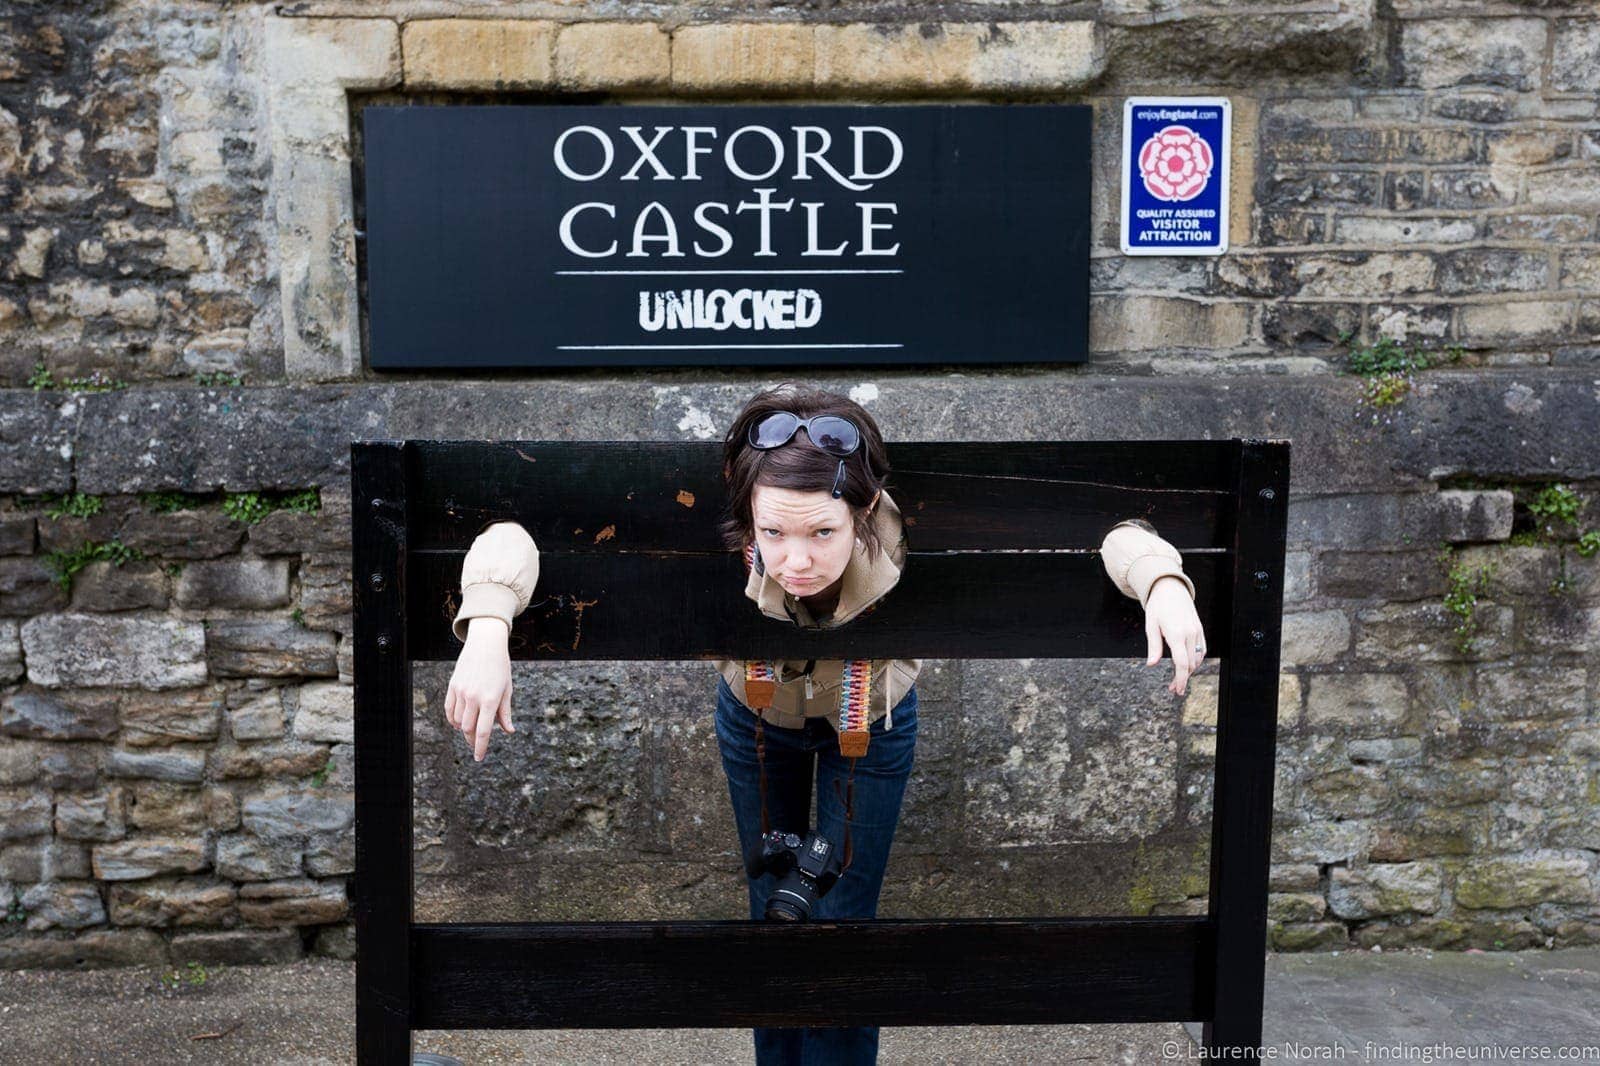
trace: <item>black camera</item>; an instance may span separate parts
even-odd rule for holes
[[[767,901],[765,918],[769,920],[802,921],[810,918],[817,900],[832,888],[843,871],[843,863],[834,846],[825,836],[813,831],[803,841],[798,835],[780,830],[772,830],[759,838],[750,854],[746,856],[746,869],[751,879],[769,872],[780,878]]]

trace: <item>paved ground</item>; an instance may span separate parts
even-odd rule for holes
[[[1265,1042],[1279,1061],[1448,1061],[1435,1049],[1395,1050],[1398,1045],[1486,1044],[1498,1047],[1588,1045],[1590,1052],[1549,1061],[1600,1062],[1600,948],[1509,953],[1345,952],[1269,956]],[[214,968],[203,986],[165,993],[154,970],[0,972],[0,1064],[170,1063],[313,1064],[353,1062],[353,963],[319,960],[286,966]],[[1198,1056],[1183,1024],[904,1028],[883,1030],[880,1062],[897,1063],[1154,1063]],[[747,1030],[601,1030],[416,1034],[416,1050],[452,1054],[467,1063],[620,1064],[746,1063],[754,1060]],[[1474,1059],[1513,1057],[1504,1051]]]

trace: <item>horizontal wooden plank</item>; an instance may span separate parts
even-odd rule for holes
[[[1206,961],[1216,950],[1210,924],[1204,917],[927,920],[859,920],[795,923],[732,921],[413,925],[411,1023],[413,1029],[602,1028],[699,1028],[790,1025],[920,1025],[1204,1021]]]
[[[1122,518],[1143,517],[1179,548],[1225,547],[1232,541],[1227,522],[1238,446],[1235,441],[1050,442],[908,442],[886,445],[891,471],[888,490],[906,517],[908,538],[917,550],[1097,548],[1107,529]],[[545,552],[718,551],[715,528],[725,502],[719,442],[409,441],[410,544],[416,549],[465,549],[486,523],[504,518],[519,521]]]
[[[873,610],[834,630],[810,630],[766,617],[744,594],[743,562],[726,552],[712,555],[643,553],[541,555],[541,572],[533,600],[514,625],[510,650],[514,659],[585,660],[642,660],[714,658],[1097,658],[1145,655],[1144,614],[1137,602],[1116,590],[1096,552],[911,553],[899,583]],[[408,577],[408,652],[417,661],[453,660],[461,650],[449,627],[458,607],[463,551],[413,552]],[[1185,552],[1184,570],[1196,584],[1199,613],[1212,659],[1228,655],[1225,607],[1214,593],[1228,587],[1231,555],[1220,551]]]

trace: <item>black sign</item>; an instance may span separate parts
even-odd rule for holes
[[[603,366],[1073,362],[1087,358],[1090,108],[1081,106],[370,106],[363,109],[365,241],[371,367],[382,369]]]

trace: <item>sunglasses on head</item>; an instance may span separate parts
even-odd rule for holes
[[[779,447],[789,442],[800,428],[804,428],[812,445],[830,454],[841,457],[831,493],[832,498],[841,498],[843,490],[845,462],[843,458],[853,453],[860,447],[861,435],[857,426],[850,420],[839,416],[821,415],[803,419],[791,412],[779,411],[768,415],[751,425],[747,435],[749,445],[759,450],[767,450]]]

